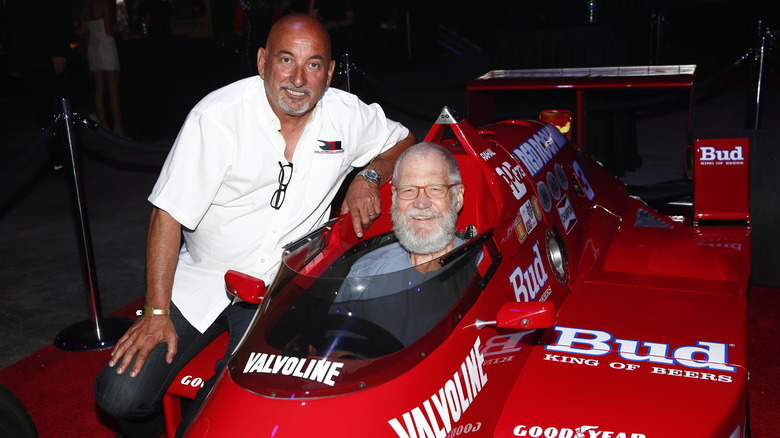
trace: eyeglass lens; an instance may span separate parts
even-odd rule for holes
[[[454,185],[433,184],[433,185],[424,186],[406,185],[397,186],[396,191],[398,198],[405,200],[409,200],[416,199],[419,195],[420,190],[425,190],[426,196],[432,199],[441,199],[445,197],[449,189]]]

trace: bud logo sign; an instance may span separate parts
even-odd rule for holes
[[[695,143],[694,176],[694,210],[694,215],[697,220],[749,220],[749,160],[750,140],[746,138],[733,138],[731,139],[697,139]]]
[[[552,329],[558,332],[557,340],[545,347],[544,361],[593,367],[607,366],[612,369],[627,372],[648,372],[655,375],[662,375],[729,383],[733,381],[731,374],[736,372],[736,367],[728,363],[728,344],[715,342],[697,341],[695,345],[685,345],[673,347],[669,344],[649,341],[617,338],[611,333],[605,331],[557,326]],[[608,355],[613,352],[617,354],[617,359]]]
[[[515,293],[516,302],[527,302],[534,301],[537,295],[549,278],[543,264],[539,248],[539,242],[535,242],[533,246],[534,259],[524,270],[521,266],[517,266],[510,276],[510,282]]]
[[[736,146],[730,150],[720,150],[710,146],[702,146],[700,149],[700,160],[703,165],[744,165],[745,163],[742,146]]]

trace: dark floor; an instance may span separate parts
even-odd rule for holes
[[[43,149],[29,162],[14,172],[15,176],[0,189],[0,352],[0,369],[50,344],[59,332],[72,324],[89,319],[88,296],[76,224],[71,175],[68,170],[52,171],[46,153]],[[102,310],[105,315],[142,296],[144,291],[144,252],[149,205],[146,198],[155,181],[159,167],[165,157],[164,153],[140,152],[120,147],[82,128],[80,133],[85,195]],[[478,55],[470,57],[446,57],[434,62],[382,75],[384,85],[398,90],[393,99],[382,93],[376,95],[391,117],[401,121],[422,138],[438,114],[436,107],[447,105],[466,113],[465,83],[488,69],[486,60]],[[634,172],[629,172],[622,178],[628,183],[641,184],[678,178],[682,172],[686,126],[685,107],[676,107],[670,112],[665,110],[638,112],[636,124],[638,148],[643,164]],[[11,93],[0,97],[0,176],[8,174],[15,160],[38,138],[39,130],[24,99]],[[708,99],[697,102],[694,120],[695,129],[742,129],[750,91],[749,81],[737,74],[738,81],[721,84]],[[780,129],[780,83],[773,77],[765,85],[764,128]],[[89,113],[87,99],[76,97],[73,110]],[[159,145],[170,144],[172,138],[143,139]]]

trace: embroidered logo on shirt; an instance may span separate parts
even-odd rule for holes
[[[344,151],[342,148],[341,141],[332,141],[318,140],[318,146],[319,150],[314,151],[317,153],[343,153]]]

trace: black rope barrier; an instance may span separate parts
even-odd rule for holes
[[[42,130],[41,134],[6,168],[0,174],[0,191],[36,156],[36,154],[47,145],[56,134],[60,121],[64,119],[65,114],[61,113],[54,116],[52,121],[48,127]],[[172,145],[154,145],[138,142],[124,137],[118,136],[103,128],[93,121],[83,115],[74,112],[67,116],[73,124],[86,128],[90,132],[118,146],[131,150],[142,152],[163,153],[168,154]],[[112,161],[105,158],[100,161],[108,163]],[[148,172],[147,167],[139,170]],[[121,165],[115,164],[116,167]]]
[[[153,145],[139,142],[123,137],[117,135],[101,127],[93,121],[77,113],[73,115],[80,123],[84,127],[98,136],[119,146],[132,150],[144,152],[165,153],[167,154],[170,151],[171,145]]]

